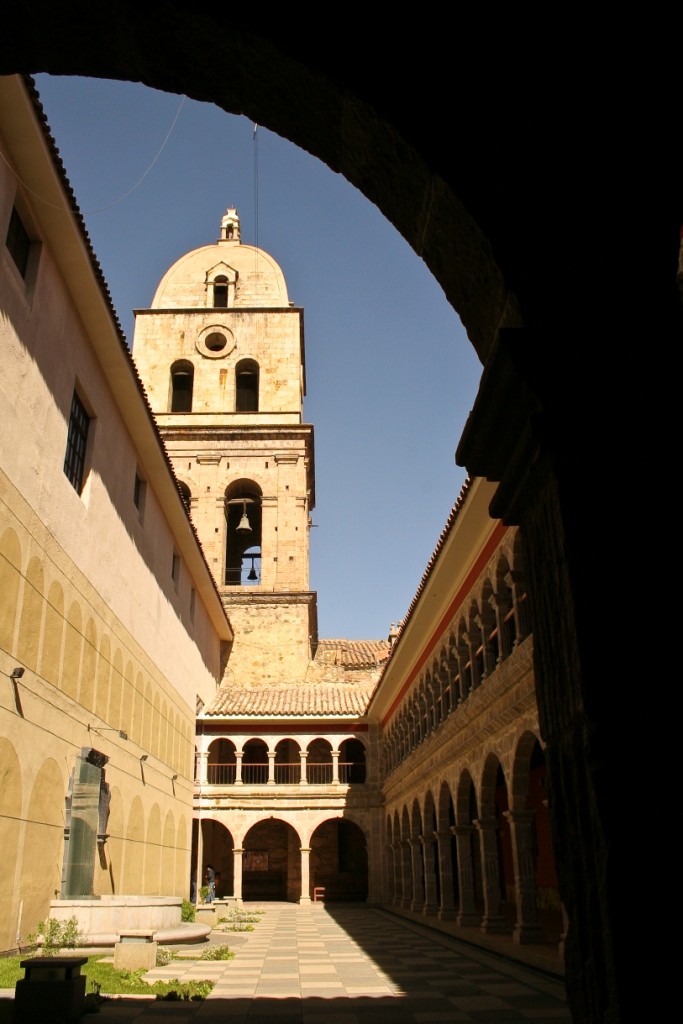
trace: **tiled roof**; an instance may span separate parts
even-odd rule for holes
[[[321,639],[318,643],[314,660],[318,664],[343,666],[349,668],[368,668],[380,665],[387,659],[389,652],[389,644],[387,640],[359,640],[337,639]]]
[[[255,689],[240,689],[230,686],[221,686],[212,701],[204,710],[204,716],[237,717],[358,717],[364,714],[376,684],[328,684],[314,683],[283,687],[263,687]]]

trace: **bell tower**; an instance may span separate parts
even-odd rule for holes
[[[313,427],[303,422],[305,387],[303,310],[289,302],[284,275],[273,258],[259,248],[242,243],[238,212],[230,206],[221,220],[219,240],[182,256],[163,276],[149,309],[136,310],[133,354],[186,503],[236,634],[226,681],[248,686],[303,682],[317,632],[316,594],[309,590],[309,518],[315,502]]]

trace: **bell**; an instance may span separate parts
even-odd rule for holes
[[[243,507],[243,513],[239,523],[236,529],[237,532],[243,532],[241,533],[251,532],[251,528],[246,511],[246,504]]]
[[[252,567],[247,577],[248,581],[256,581],[258,577],[255,568],[253,564],[252,563]]]

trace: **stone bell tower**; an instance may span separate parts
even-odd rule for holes
[[[242,243],[238,211],[229,207],[222,219],[219,240],[180,257],[162,278],[149,309],[136,310],[133,354],[192,519],[236,634],[225,681],[243,686],[303,682],[317,632],[316,594],[309,590],[309,516],[315,502],[313,427],[302,422],[305,383],[303,310],[289,302],[283,272],[273,258],[258,248]]]

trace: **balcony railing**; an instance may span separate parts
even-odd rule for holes
[[[210,785],[227,785],[234,784],[236,775],[236,763],[230,764],[208,764],[207,769],[207,780]]]
[[[207,768],[207,781],[209,785],[234,785],[236,781],[236,763],[208,763]],[[313,763],[305,764],[305,783],[316,785],[328,785],[333,783],[333,762]],[[366,782],[366,765],[362,762],[339,762],[338,767],[339,783],[347,785],[361,784]],[[301,762],[294,763],[274,763],[274,781],[276,785],[296,785],[301,783]],[[269,763],[247,764],[243,763],[241,767],[241,783],[248,785],[264,785],[268,783],[269,771]]]

